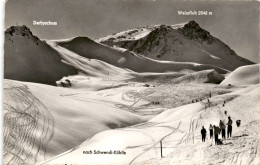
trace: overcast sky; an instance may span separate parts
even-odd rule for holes
[[[5,28],[18,24],[21,25],[26,25],[30,28],[32,32],[40,38],[49,39],[55,39],[70,38],[76,36],[86,36],[93,39],[124,30],[135,27],[142,27],[147,25],[164,24],[175,24],[194,20],[199,23],[201,27],[209,31],[214,36],[220,39],[232,48],[237,54],[254,62],[260,62],[259,57],[259,3],[257,2],[206,2],[197,2],[183,1],[179,2],[168,0],[159,0],[155,1],[151,0],[8,0],[5,9]],[[195,11],[203,10],[204,11],[213,12],[213,16],[179,16],[176,11]],[[59,26],[37,26],[33,25],[33,20],[38,21],[48,21],[57,22]]]

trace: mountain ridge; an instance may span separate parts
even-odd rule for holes
[[[111,47],[106,44],[97,42],[87,37],[80,36],[70,39],[46,41],[40,39],[32,33],[30,29],[24,25],[22,26],[12,26],[5,31],[4,78],[9,79],[24,81],[34,82],[52,85],[57,85],[56,82],[64,77],[71,75],[76,75],[80,71],[77,66],[71,65],[75,62],[67,62],[66,53],[60,51],[71,51],[87,59],[87,60],[96,59],[115,66],[121,68],[129,69],[135,72],[142,73],[148,72],[153,73],[157,73],[178,72],[184,70],[189,70],[198,71],[215,69],[219,74],[226,74],[231,68],[226,69],[221,66],[216,66],[214,62],[211,63],[203,62],[204,59],[209,59],[220,60],[220,58],[214,54],[212,54],[203,49],[201,51],[207,58],[197,58],[196,53],[193,57],[187,56],[191,59],[191,62],[187,60],[173,61],[166,59],[162,56],[160,60],[146,56],[141,53],[137,53],[134,51],[136,47],[133,46],[133,51],[116,46]],[[138,33],[136,29],[128,31],[127,33],[133,36],[134,34],[134,42],[144,38],[152,41],[156,40],[160,42],[168,35],[177,39],[174,43],[183,44],[178,38],[178,36],[186,41],[187,37],[191,37],[203,43],[207,43],[210,39],[214,38],[207,32],[200,30],[197,24],[193,23],[189,26],[187,24],[167,25],[148,26]],[[140,47],[140,51],[154,49],[154,46],[145,41],[147,43],[146,47]],[[198,47],[198,42],[192,40],[190,47]],[[183,37],[177,30],[181,29],[183,27],[182,33],[184,33],[188,36]],[[62,47],[66,50],[56,49],[56,45]],[[119,41],[123,41],[126,39],[119,37]],[[183,56],[180,49],[178,56]],[[192,32],[193,26],[195,26],[195,32]],[[16,65],[12,65],[13,61],[16,61]],[[227,63],[232,63],[232,61],[227,61]]]
[[[240,66],[254,64],[254,63],[244,58],[237,55],[230,47],[220,40],[214,37],[206,30],[200,27],[198,23],[194,21],[190,21],[190,22],[182,24],[177,24],[177,26],[171,25],[163,25],[149,26],[140,28],[136,28],[129,30],[113,34],[96,40],[98,42],[105,44],[109,46],[115,46],[124,48],[129,50],[143,55],[153,59],[180,62],[194,62],[204,64],[209,64],[224,68],[231,71],[235,69]]]
[[[69,40],[56,41],[58,45],[76,53],[81,56],[91,59],[97,59],[108,63],[118,67],[131,69],[136,72],[163,72],[176,71],[180,71],[184,69],[189,69],[197,71],[199,70],[214,69],[222,74],[228,72],[225,69],[211,65],[206,64],[206,65],[201,64],[192,62],[182,62],[164,61],[160,61],[146,57],[140,54],[137,54],[131,51],[122,48],[112,47],[102,44],[93,41],[87,37],[76,37]]]

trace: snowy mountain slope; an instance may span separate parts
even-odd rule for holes
[[[47,41],[47,42],[52,48],[58,52],[65,63],[76,68],[79,72],[88,77],[102,78],[103,79],[108,78],[106,79],[112,78],[115,80],[122,80],[132,78],[136,73],[128,69],[120,68],[107,63],[96,59],[91,59],[83,57],[71,51],[60,46],[55,42],[51,41]]]
[[[34,83],[28,83],[10,80],[4,80],[4,109],[3,113],[4,127],[4,162],[12,164],[35,164],[35,162],[46,160],[78,145],[98,132],[115,128],[124,127],[146,121],[150,119],[118,108],[117,104],[129,104],[129,102],[118,99],[110,100],[105,96],[101,96],[97,93],[84,90],[69,89]],[[114,95],[112,90],[108,90],[105,95]]]
[[[29,28],[25,26],[12,26],[5,31],[5,36],[4,51],[5,49],[4,58],[4,78],[23,81],[27,81],[48,84],[55,85],[55,82],[65,76],[77,74],[78,71],[74,68],[63,63],[61,58],[57,51],[53,50],[49,45],[42,41],[37,37],[33,35]]]
[[[151,59],[124,49],[114,48],[100,44],[86,37],[78,37],[68,40],[56,41],[58,45],[76,53],[84,57],[92,59],[97,59],[108,63],[121,68],[127,68],[137,72],[159,72],[180,71],[186,69],[197,71],[210,69],[214,69],[220,73],[226,73],[227,70],[211,65],[187,62],[182,62],[160,61]]]
[[[190,21],[190,22],[182,24],[176,25],[160,25],[137,28],[113,34],[103,38],[98,39],[95,41],[111,46],[116,46],[128,49],[129,50],[146,56],[153,59],[170,61],[183,62],[194,62],[202,64],[208,64],[217,66],[231,71],[235,69],[240,66],[244,65],[253,64],[252,62],[243,58],[239,56],[231,49],[224,43],[218,39],[214,37],[207,31],[203,29],[194,21]]]
[[[173,80],[172,82],[175,83],[205,83],[213,83],[218,84],[224,80],[224,76],[220,75],[219,73],[214,70],[204,70],[206,71],[201,71],[189,74],[186,75]]]
[[[4,79],[4,164],[34,164],[46,160],[46,164],[156,164],[160,163],[181,164],[187,164],[191,161],[207,163],[221,164],[258,164],[259,158],[259,98],[259,85],[227,87],[209,83],[220,83],[223,79],[222,75],[228,71],[212,65],[189,62],[176,62],[155,60],[119,47],[111,47],[97,43],[86,37],[78,37],[70,39],[55,41],[41,41],[24,26],[20,27],[12,27],[6,31],[5,60],[7,59],[5,77],[14,75],[10,79],[18,79],[18,81]],[[226,119],[225,110],[232,116],[234,122],[238,119],[242,119],[242,125],[239,129],[234,126],[234,138],[227,140],[223,146],[212,147],[209,140],[204,144],[200,144],[200,127],[204,124],[207,128],[209,123],[218,124],[219,119]],[[167,27],[167,29],[177,30],[181,28],[185,30],[178,33],[184,33],[186,37],[192,37],[203,45],[212,39],[207,32],[195,33],[186,29],[185,24]],[[130,30],[128,36],[134,36],[134,40],[139,40],[161,28],[161,25],[143,28],[145,32]],[[127,155],[121,154],[83,154],[83,151],[96,150],[100,151],[113,150],[125,151]],[[160,158],[159,142],[163,138],[165,160]],[[210,59],[221,60],[221,58],[213,53],[203,50]],[[255,82],[255,71],[249,79],[246,83]],[[50,86],[36,83],[56,84],[60,87]],[[209,105],[207,98],[210,92],[211,96]],[[70,80],[71,86],[66,83],[66,79]],[[20,81],[32,81],[38,83],[20,82]],[[66,86],[62,87],[61,82],[65,82]],[[125,39],[119,37],[118,41]],[[123,33],[117,36],[126,35]]]
[[[140,73],[132,71],[128,69],[125,69],[114,66],[102,61],[94,59],[88,59],[81,56],[75,53],[56,44],[56,42],[48,41],[47,43],[54,49],[59,52],[64,62],[80,71],[82,73],[81,76],[73,76],[67,77],[74,83],[73,87],[77,86],[78,87],[82,87],[82,86],[86,87],[92,82],[94,77],[97,81],[100,80],[111,80],[116,81],[114,80],[121,81],[125,80],[127,81],[138,82],[161,81],[159,82],[174,80],[174,84],[178,82],[178,83],[186,81],[193,82],[198,82],[203,83],[201,82],[217,83],[221,82],[224,78],[215,71],[214,70],[202,71],[195,73],[191,74],[184,71],[179,72],[157,73]],[[99,83],[96,83],[92,85],[95,88],[97,88]],[[62,81],[65,82],[66,76]],[[88,85],[79,85],[84,83]],[[88,80],[92,77],[92,81]],[[176,78],[182,78],[176,80]],[[103,88],[107,88],[104,85]],[[59,84],[59,82],[56,83]]]
[[[187,72],[183,71],[179,72],[159,73],[142,73],[136,74],[136,76],[134,78],[130,79],[131,81],[142,82],[147,82],[166,83],[172,83],[176,84],[187,83],[209,83],[218,84],[224,80],[224,76],[220,74],[214,70],[202,70],[204,71],[191,72]]]
[[[242,85],[255,84],[259,84],[260,74],[259,69],[260,71],[260,64],[255,64],[253,65],[243,66],[238,68],[229,74],[226,78],[221,84],[222,85],[226,85],[230,84],[235,85]]]
[[[5,35],[4,75],[5,78],[9,79],[47,84],[56,85],[56,81],[60,80],[62,77],[70,75],[75,75],[79,72],[88,75],[97,76],[103,74],[103,77],[107,76],[108,78],[112,73],[114,78],[117,76],[121,78],[133,78],[133,73],[127,69],[139,72],[154,72],[161,73],[173,71],[190,70],[198,71],[199,70],[215,69],[218,73],[225,73],[228,71],[211,65],[204,65],[196,63],[180,62],[174,62],[153,60],[126,50],[121,48],[112,48],[95,42],[85,37],[78,37],[70,40],[54,41],[42,41],[32,34],[29,28],[25,26],[13,26],[6,30]],[[78,58],[79,54],[82,58]],[[12,64],[15,60],[15,65]],[[127,68],[125,69],[118,69],[120,68]],[[91,60],[92,59],[98,59],[96,60]]]
[[[200,102],[189,104],[168,110],[156,116],[148,122],[125,128],[106,131],[102,132],[87,140],[80,145],[66,152],[40,164],[62,164],[66,163],[77,164],[169,164],[201,164],[239,164],[246,165],[250,164],[255,165],[260,163],[259,146],[260,106],[259,102],[260,96],[260,86],[258,84],[233,93],[217,96],[210,98],[211,106],[207,107],[207,99]],[[203,125],[208,129],[209,124],[218,125],[220,119],[226,122],[228,116],[231,116],[233,123],[233,137],[223,141],[224,145],[215,146],[208,136],[205,144],[201,142],[200,130]],[[238,128],[235,123],[239,118],[243,124]],[[161,158],[160,141],[162,141],[163,149],[163,158]],[[112,152],[112,154],[105,153],[94,154],[94,150],[101,152]],[[222,106],[224,99],[226,102],[225,107]],[[84,150],[89,152],[83,155]],[[227,110],[227,115],[223,113]],[[119,150],[122,154],[117,154]]]
[[[6,157],[4,157],[4,162],[11,162],[23,164],[29,164],[54,157],[58,154],[76,146],[86,139],[101,131],[120,127],[124,127],[146,121],[164,110],[168,107],[153,106],[149,100],[137,99],[128,94],[135,92],[138,93],[142,91],[156,88],[151,81],[151,76],[158,80],[163,77],[172,78],[172,76],[185,76],[189,73],[137,73],[112,66],[97,60],[91,60],[85,59],[81,61],[82,66],[77,63],[83,58],[72,52],[65,51],[63,55],[68,55],[64,58],[64,62],[77,68],[81,67],[87,71],[83,74],[65,77],[61,81],[68,79],[72,82],[72,87],[68,88],[54,87],[46,85],[33,83],[28,83],[10,80],[4,80],[4,123],[6,124],[4,128],[5,147]],[[14,158],[10,152],[9,144],[13,146],[18,147],[21,151],[20,156]],[[132,77],[138,77],[149,82],[150,87],[145,86],[146,84],[136,82],[127,78]],[[30,151],[29,155],[25,155],[29,146]],[[35,141],[42,141],[39,143],[35,143],[31,139],[35,139]],[[107,78],[107,69],[111,74]],[[34,135],[37,132],[41,137]],[[75,60],[70,61],[73,57]]]

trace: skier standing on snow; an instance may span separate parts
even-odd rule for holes
[[[232,122],[231,117],[228,117],[228,121],[227,126],[228,124],[227,134],[227,138],[231,137],[232,133]]]
[[[213,138],[213,127],[210,123],[209,132],[210,130],[210,139]]]
[[[218,135],[220,132],[220,128],[214,125],[213,127],[214,129],[215,145],[219,145],[220,143],[219,142]]]
[[[205,142],[206,134],[207,131],[206,130],[203,125],[201,131],[202,138],[202,142]]]
[[[221,130],[222,135],[222,139],[225,139],[225,131],[226,127],[223,121],[221,119],[219,125],[219,126]]]

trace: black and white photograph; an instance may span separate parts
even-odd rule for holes
[[[260,165],[260,72],[259,43],[260,35],[259,17],[260,5],[259,1],[236,1],[232,0],[212,1],[156,0],[5,0],[4,5],[2,58],[3,77],[2,85],[2,164],[7,165]]]

